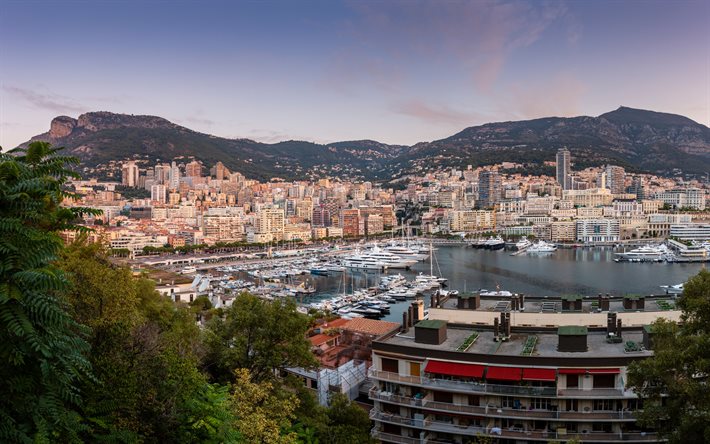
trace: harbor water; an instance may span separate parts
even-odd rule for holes
[[[550,254],[524,254],[513,256],[509,250],[492,251],[468,248],[463,246],[439,246],[435,253],[434,274],[448,278],[448,290],[475,291],[479,289],[501,290],[538,296],[555,296],[573,294],[588,295],[607,294],[617,295],[636,294],[664,294],[661,285],[674,285],[685,281],[706,266],[701,263],[642,263],[614,262],[614,249],[610,247],[560,249]],[[362,288],[376,286],[384,273],[356,271],[348,271],[327,276],[309,276],[308,280],[316,287],[317,293],[306,298],[303,302],[314,302]],[[402,274],[410,281],[420,272],[428,274],[430,270],[429,262],[420,262],[408,270],[388,270],[384,274]],[[391,312],[382,319],[401,322],[403,311],[410,305],[408,301],[391,304]]]

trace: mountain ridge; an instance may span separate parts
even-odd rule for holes
[[[84,113],[76,118],[61,115],[53,119],[48,132],[35,136],[21,146],[35,140],[46,140],[57,146],[65,146],[69,153],[80,158],[86,169],[116,169],[115,162],[131,158],[166,161],[176,157],[196,158],[209,166],[221,160],[230,169],[258,179],[319,177],[325,175],[374,179],[390,179],[432,168],[479,166],[507,161],[531,165],[553,159],[557,148],[569,147],[577,167],[615,163],[634,170],[664,174],[670,174],[679,169],[691,174],[703,174],[710,169],[710,128],[679,115],[622,107],[599,116],[549,117],[520,121],[494,122],[465,128],[449,137],[429,142],[421,142],[410,146],[387,144],[368,139],[320,144],[314,142],[291,140],[272,143],[265,143],[246,138],[230,139],[199,132],[157,116],[120,114],[104,111]]]

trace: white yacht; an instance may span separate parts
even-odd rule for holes
[[[515,245],[518,250],[522,250],[526,249],[532,245],[532,242],[526,237],[522,237]]]
[[[372,270],[383,270],[387,268],[387,265],[382,261],[365,254],[356,253],[356,254],[343,258],[343,265],[347,268],[355,269]]]
[[[667,285],[659,286],[664,289],[665,293],[669,295],[679,295],[683,293],[684,288],[684,284],[682,282],[681,284],[673,285]]]
[[[643,246],[632,250],[620,253],[614,253],[619,259],[634,262],[653,262],[662,260],[662,256],[668,251],[664,246]]]
[[[370,258],[385,264],[387,268],[403,268],[405,269],[417,263],[418,261],[414,259],[406,259],[387,251],[383,250],[378,247],[375,247],[361,255],[363,257]]]
[[[417,261],[421,261],[425,260],[429,255],[425,253],[421,253],[410,248],[406,246],[400,245],[389,245],[384,247],[384,250],[395,255],[400,257],[404,259],[409,259]]]
[[[541,240],[536,242],[529,246],[526,250],[529,253],[549,253],[553,252],[557,250],[557,247],[553,244]]]

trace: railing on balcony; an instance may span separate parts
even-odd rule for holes
[[[492,427],[488,428],[471,426],[458,425],[441,421],[425,420],[424,425],[425,430],[430,431],[437,431],[461,435],[480,436],[487,436],[513,439],[546,441],[553,440],[567,440],[576,437],[581,441],[596,442],[655,442],[659,441],[658,435],[654,433],[643,433],[639,432],[617,433],[594,432],[578,433],[573,432],[563,433],[559,433],[552,431],[521,430],[519,429],[507,429]]]
[[[371,434],[373,438],[383,441],[390,442],[408,444],[422,444],[422,440],[418,438],[414,438],[388,433],[382,432],[377,430],[373,430]]]
[[[517,429],[506,429],[495,427],[486,427],[472,426],[428,419],[421,420],[403,417],[399,415],[384,412],[374,409],[369,413],[372,420],[381,421],[424,429],[428,431],[439,432],[470,436],[485,436],[515,439],[544,441],[555,440],[565,440],[575,437],[579,437],[581,441],[618,442],[655,442],[660,440],[656,433],[631,432],[607,433],[603,432],[567,433],[558,433],[554,431],[525,430]]]
[[[514,394],[532,396],[556,396],[558,390],[554,387],[515,386],[480,383],[469,381],[449,380],[433,378],[412,376],[404,376],[394,373],[375,370],[371,368],[369,372],[369,376],[376,379],[401,382],[429,387],[442,387],[469,392],[500,394]]]
[[[423,406],[423,399],[419,398],[414,398],[405,396],[397,395],[392,393],[380,391],[377,387],[373,387],[368,391],[370,399],[375,399],[406,406]]]

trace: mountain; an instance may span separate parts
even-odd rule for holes
[[[446,139],[414,145],[399,161],[402,168],[409,169],[425,165],[483,165],[507,161],[519,163],[537,163],[547,160],[554,160],[554,154],[559,148],[566,147],[570,149],[576,169],[612,163],[634,170],[666,174],[677,168],[687,173],[702,174],[710,170],[710,129],[682,116],[621,107],[616,110],[597,117],[586,116],[567,118],[551,117],[525,121],[493,123],[468,128]]]
[[[530,168],[553,159],[558,148],[568,147],[572,153],[575,168],[613,163],[635,171],[671,174],[677,169],[693,174],[703,174],[710,169],[710,129],[683,116],[621,107],[617,110],[594,117],[584,116],[568,118],[551,117],[532,120],[492,123],[467,128],[449,138],[407,146],[385,144],[370,140],[351,141],[322,144],[292,140],[269,144],[247,139],[226,139],[194,131],[159,117],[95,112],[83,114],[76,119],[61,115],[52,120],[49,131],[30,139],[48,141],[57,146],[65,146],[69,154],[78,156],[87,172],[108,175],[115,174],[121,161],[132,158],[151,162],[193,157],[210,166],[220,160],[231,170],[241,172],[249,177],[263,180],[278,177],[286,179],[323,176],[352,177],[388,179],[427,169],[488,165],[506,161],[524,164]]]
[[[21,146],[36,140],[48,141],[57,146],[64,146],[69,154],[79,157],[86,171],[110,176],[117,168],[120,161],[127,159],[142,159],[151,162],[193,157],[210,166],[221,160],[231,171],[240,171],[248,177],[264,180],[275,177],[292,178],[318,174],[361,176],[369,176],[385,167],[388,160],[396,156],[406,147],[384,144],[370,140],[341,142],[330,145],[323,145],[302,141],[287,141],[271,144],[262,143],[247,139],[228,139],[197,132],[155,116],[117,114],[106,112],[92,112],[80,115],[77,119],[66,116],[60,116],[53,119],[48,132],[36,136]]]

